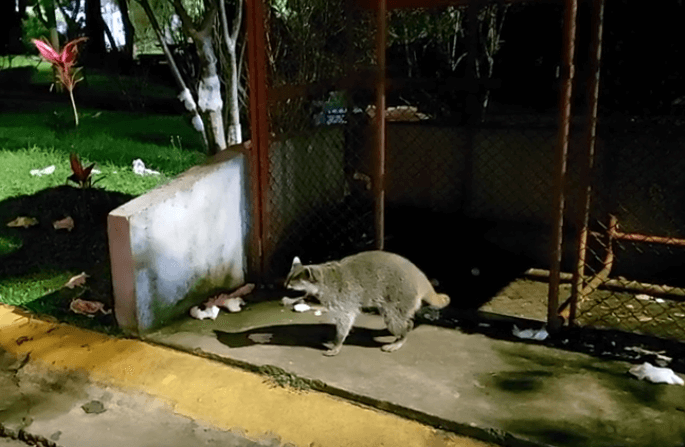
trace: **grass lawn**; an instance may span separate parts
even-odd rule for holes
[[[4,101],[0,98],[0,302],[22,306],[41,313],[47,313],[68,321],[112,329],[112,315],[90,318],[68,312],[69,303],[76,297],[103,302],[108,309],[112,305],[111,286],[106,230],[106,216],[110,211],[134,197],[168,181],[175,176],[205,159],[200,137],[181,116],[88,109],[80,109],[81,126],[75,128],[68,98],[65,93],[63,102]],[[94,186],[86,190],[64,184],[71,173],[68,155],[72,152],[78,154],[84,164],[95,163],[98,171],[93,177]],[[132,171],[132,161],[141,158],[147,167],[160,172],[157,176],[139,176]],[[90,275],[85,286],[68,289],[62,287],[71,277],[83,271]],[[37,224],[28,228],[7,227],[8,223],[21,216],[37,219]],[[72,231],[54,229],[53,222],[71,216],[75,225]],[[30,171],[54,166],[54,173],[42,176],[32,175]]]

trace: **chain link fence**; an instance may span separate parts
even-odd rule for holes
[[[351,0],[265,1],[267,31],[269,144],[262,215],[265,277],[282,278],[288,271],[293,255],[315,264],[379,246],[411,258],[458,306],[546,320],[548,283],[523,279],[532,270],[549,271],[554,221],[556,155],[559,142],[559,98],[561,81],[563,5],[544,2],[484,3],[477,6],[390,10],[387,15],[387,74],[383,198],[376,189],[379,157],[376,120],[377,66],[376,37],[377,12]],[[617,17],[626,5],[624,0],[607,0],[599,123],[592,175],[585,174],[588,112],[592,54],[587,33],[578,31],[577,74],[565,182],[564,235],[560,300],[571,310],[566,314],[574,324],[616,328],[681,339],[685,337],[685,282],[680,274],[685,249],[684,158],[679,152],[685,129],[685,92],[678,82],[680,65],[650,55],[658,70],[646,81],[633,75],[641,63],[629,55],[676,40],[665,36],[650,36],[651,43]],[[384,204],[383,241],[376,240],[378,202]],[[584,190],[592,186],[588,225],[583,224]],[[578,30],[586,30],[591,12],[581,4]],[[674,18],[682,8],[674,1],[670,4]],[[673,54],[679,54],[681,45],[672,44]],[[530,23],[536,23],[536,33],[529,32]],[[640,8],[631,6],[636,18]]]
[[[612,328],[669,338],[685,340],[685,278],[682,273],[685,262],[685,175],[685,160],[682,149],[685,142],[685,89],[681,81],[684,74],[681,64],[676,63],[685,48],[676,34],[677,20],[685,11],[679,2],[669,1],[660,6],[658,14],[619,0],[606,3],[597,140],[595,165],[590,178],[592,189],[587,247],[581,251],[580,282],[576,285],[577,305],[574,322],[580,325]],[[655,33],[641,34],[630,23],[661,23]]]
[[[559,42],[563,8],[538,4],[490,4],[475,7],[451,7],[393,10],[388,13],[386,127],[384,194],[384,248],[409,257],[454,298],[455,307],[477,308],[531,266],[547,266],[553,192],[553,165],[557,138]],[[377,246],[374,212],[379,200],[374,190],[378,154],[376,118],[376,11],[359,7],[357,1],[299,1],[268,4],[269,116],[271,136],[264,218],[267,274],[274,278],[285,275],[295,254],[307,262],[323,262]],[[529,22],[543,18],[550,44],[533,46],[523,31]],[[538,314],[545,315],[545,289],[537,296]]]
[[[362,10],[343,0],[295,0],[286,2],[268,2],[267,35],[269,74],[269,118],[271,140],[268,157],[268,173],[265,209],[265,235],[266,275],[277,278],[286,274],[294,256],[298,256],[305,262],[316,263],[338,258],[373,247],[374,242],[373,201],[371,197],[371,169],[368,154],[372,153],[373,131],[367,111],[374,100],[374,86],[363,74],[371,71],[375,63],[373,13]]]

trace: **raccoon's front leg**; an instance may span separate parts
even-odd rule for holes
[[[345,340],[351,329],[356,318],[356,313],[347,313],[345,314],[339,314],[334,316],[334,320],[336,325],[336,334],[334,342],[324,343],[324,346],[329,349],[323,353],[328,356],[334,356],[339,353]]]

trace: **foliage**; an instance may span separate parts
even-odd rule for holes
[[[37,54],[36,48],[32,43],[33,40],[38,39],[47,34],[48,30],[44,23],[34,14],[28,12],[23,20],[22,29],[22,41],[27,52],[31,54]]]
[[[92,184],[92,180],[91,176],[95,163],[91,163],[89,166],[85,167],[84,166],[79,159],[78,155],[72,152],[70,155],[70,166],[72,171],[72,175],[67,178],[75,183],[79,185],[80,188],[89,188]]]
[[[78,53],[78,45],[86,40],[86,36],[69,41],[60,52],[55,49],[46,41],[34,39],[33,42],[43,58],[52,64],[57,70],[59,80],[69,92],[74,114],[76,127],[79,123],[78,115],[73,94],[73,90],[76,84],[83,79],[80,76],[79,70],[75,69],[74,67]]]

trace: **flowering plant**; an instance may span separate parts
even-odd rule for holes
[[[43,58],[52,64],[56,68],[60,82],[65,86],[69,93],[74,113],[76,125],[79,123],[78,116],[73,94],[73,90],[76,84],[84,78],[78,76],[78,70],[74,69],[74,65],[78,54],[78,45],[86,40],[88,37],[81,37],[68,42],[60,52],[53,48],[47,41],[32,39],[32,41],[37,48]]]

